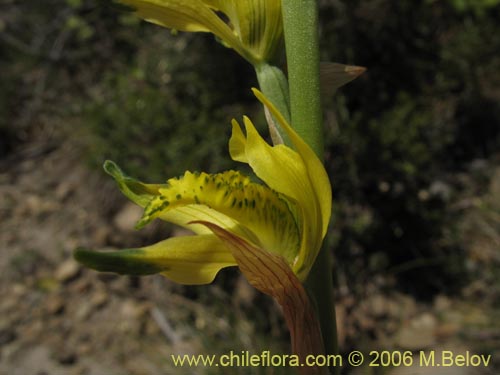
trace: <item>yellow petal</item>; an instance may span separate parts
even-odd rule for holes
[[[306,277],[310,270],[320,249],[322,241],[326,234],[331,216],[332,198],[332,191],[328,175],[321,161],[314,152],[291,127],[276,108],[260,91],[253,89],[254,94],[269,110],[273,116],[277,119],[283,129],[284,129],[303,162],[312,188],[311,196],[308,201],[310,205],[303,206],[306,213],[305,218],[305,225],[303,231],[304,241],[297,262],[294,266],[294,271],[302,281]]]
[[[79,249],[75,253],[75,258],[80,262],[89,267],[99,271],[133,275],[143,275],[159,273],[176,282],[188,285],[211,283],[220,269],[236,265],[234,258],[226,246],[213,234],[179,237],[174,237],[144,248],[105,252],[97,252]]]
[[[309,179],[312,183],[312,187],[319,206],[321,210],[322,220],[323,225],[322,232],[323,237],[326,233],[331,214],[332,192],[328,175],[322,163],[313,151],[292,128],[272,103],[257,89],[253,89],[255,96],[266,106],[279,122],[282,127],[286,132],[305,165]]]
[[[300,218],[299,225],[302,240],[299,254],[292,264],[294,272],[298,275],[301,280],[305,279],[319,251],[323,239],[326,234],[331,213],[331,188],[328,176],[320,160],[305,142],[294,131],[279,112],[259,91],[254,89],[254,93],[257,97],[269,110],[287,134],[293,145],[295,150],[283,145],[270,146],[259,134],[250,120],[244,116],[246,136],[242,132],[237,122],[233,121],[233,132],[230,142],[230,149],[231,157],[235,160],[249,164],[257,176],[273,189],[283,194],[296,203],[296,217]]]
[[[228,171],[217,174],[196,173],[186,172],[183,177],[170,179],[165,187],[159,188],[159,195],[152,198],[146,207],[142,219],[138,222],[138,227],[142,227],[155,218],[160,218],[167,221],[183,225],[190,225],[189,221],[198,220],[207,221],[228,229],[255,244],[264,247],[268,251],[278,253],[291,262],[297,255],[300,247],[300,238],[295,216],[293,204],[284,199],[282,195],[260,184],[251,182],[249,178],[235,171]],[[184,222],[187,218],[185,214],[186,209],[192,210],[191,220]],[[199,225],[192,225],[193,229],[199,233],[204,226]]]
[[[281,0],[205,0],[205,3],[223,13],[228,17],[236,34],[245,46],[251,50],[256,59],[260,61],[267,60],[275,54],[276,50],[281,44],[283,31],[281,11]]]
[[[246,138],[241,129],[237,121],[233,119],[232,122],[232,133],[231,137],[229,141],[229,152],[232,159],[236,161],[248,164],[248,160],[246,154]]]
[[[210,223],[201,223],[207,226],[228,246],[237,262],[240,269],[251,285],[260,291],[273,297],[282,307],[285,319],[290,332],[293,353],[299,356],[303,364],[308,355],[319,355],[324,353],[323,341],[318,318],[304,288],[285,260],[279,256],[268,252],[247,242],[241,238],[224,229]],[[326,367],[306,367],[301,369],[301,374],[328,374]]]
[[[166,27],[182,31],[195,32],[209,32],[225,25],[213,11],[209,8],[200,0],[183,1],[181,0],[119,0],[120,2],[133,8],[138,16],[150,22]]]
[[[211,232],[204,226],[193,226],[188,223],[195,220],[200,220],[211,221],[225,227],[230,227],[235,226],[235,222],[231,219],[208,208],[208,207],[192,205],[187,205],[184,207],[179,207],[161,217],[164,220],[191,230],[197,234],[206,234]],[[156,197],[160,195],[159,189],[167,186],[167,184],[147,184],[126,175],[123,172],[114,162],[107,160],[104,164],[104,170],[114,178],[123,194],[137,204],[144,208]]]
[[[234,160],[243,161],[249,164],[256,175],[266,183],[271,188],[299,202],[299,204],[306,203],[310,200],[312,189],[311,182],[308,178],[308,174],[305,164],[298,153],[284,145],[270,146],[259,134],[250,120],[244,116],[244,122],[246,133],[246,138],[242,138],[237,132],[234,141],[232,136],[230,141],[233,147],[230,147],[231,156]],[[236,139],[239,144],[236,146]],[[242,134],[241,130],[238,131]]]
[[[122,3],[130,6],[135,9],[137,15],[142,18],[150,22],[166,27],[182,31],[195,32],[211,32],[217,36],[229,46],[234,49],[241,55],[252,63],[256,62],[254,57],[229,26],[212,10],[207,2],[200,0],[118,0]]]

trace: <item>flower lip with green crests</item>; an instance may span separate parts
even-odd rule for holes
[[[271,59],[282,45],[283,31],[280,0],[117,0],[117,1],[134,9],[138,16],[150,22],[172,29],[191,32],[211,32],[227,46],[232,48],[247,60],[254,65]]]
[[[331,212],[331,188],[327,174],[321,162],[312,150],[295,132],[271,103],[255,88],[253,93],[269,110],[288,134],[294,149],[282,144],[274,146],[269,145],[260,135],[247,117],[243,119],[245,134],[237,121],[233,120],[229,151],[233,160],[249,164],[256,175],[264,184],[254,182],[235,170],[216,174],[186,172],[182,177],[170,179],[164,184],[145,184],[127,176],[110,160],[105,163],[105,170],[114,177],[122,192],[133,201],[144,208],[144,214],[137,224],[139,228],[158,218],[191,230],[195,234],[182,237],[174,237],[143,248],[106,252],[97,252],[80,249],[75,252],[76,259],[94,269],[125,274],[147,274],[160,273],[174,281],[184,284],[204,284],[212,282],[218,271],[225,267],[238,265],[230,243],[223,238],[231,238],[233,243],[247,243],[250,247],[283,259],[300,281],[304,281],[314,262],[326,234]],[[221,231],[228,236],[216,235]],[[221,230],[215,233],[214,226]]]

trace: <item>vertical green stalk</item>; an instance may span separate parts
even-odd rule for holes
[[[317,9],[316,0],[282,0],[282,6],[289,84],[292,126],[317,154],[322,159],[324,148],[322,114],[320,94],[318,28],[317,23]]]
[[[306,141],[319,157],[323,159],[324,149],[322,113],[320,93],[319,59],[318,24],[318,13],[316,0],[282,0],[285,42],[288,69],[291,115],[291,121],[292,125],[299,135]],[[331,269],[332,261],[330,252],[324,247],[320,252],[305,284],[308,291],[316,307],[322,331],[326,354],[337,354],[338,350],[332,274]],[[332,368],[331,372],[336,373],[339,368]]]

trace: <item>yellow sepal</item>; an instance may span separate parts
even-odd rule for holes
[[[120,2],[133,8],[138,16],[150,22],[166,27],[182,31],[195,32],[211,32],[223,41],[225,45],[229,46],[254,65],[256,65],[273,57],[278,47],[282,45],[283,28],[281,14],[281,0],[240,0],[236,1],[224,0],[117,0]],[[223,13],[229,22],[224,21],[216,12]]]
[[[91,251],[80,249],[75,252],[74,257],[83,264],[99,271],[133,275],[145,275],[159,273],[178,283],[190,285],[211,283],[220,269],[231,266],[235,266],[236,262],[228,248],[219,238],[212,234],[180,237],[174,237],[143,248],[114,251]]]
[[[274,190],[278,191],[294,204],[301,234],[301,243],[299,253],[292,265],[293,270],[301,280],[305,279],[319,251],[323,239],[326,234],[331,213],[331,204],[332,200],[331,187],[326,171],[322,163],[312,150],[297,134],[269,100],[262,95],[258,90],[254,89],[254,94],[269,110],[287,134],[293,145],[295,150],[283,145],[270,146],[259,134],[250,120],[244,116],[245,136],[237,122],[233,120],[233,132],[230,142],[230,152],[233,160],[248,163],[258,177]]]

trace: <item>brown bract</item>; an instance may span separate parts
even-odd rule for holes
[[[284,317],[290,332],[293,354],[299,355],[300,362],[305,364],[307,355],[319,355],[324,354],[324,347],[319,322],[315,311],[302,284],[283,258],[251,244],[240,237],[210,222],[198,221],[194,223],[205,225],[228,246],[237,262],[240,269],[251,285],[261,292],[271,296],[279,303],[283,310]],[[327,368],[315,366],[300,366],[299,371],[301,375],[318,374],[327,374]]]

